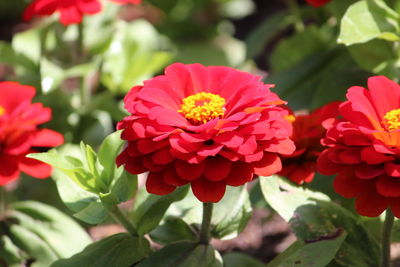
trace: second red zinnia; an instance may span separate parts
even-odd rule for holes
[[[294,150],[294,144],[289,138],[292,131],[291,125],[284,117],[289,113],[278,105],[285,104],[278,96],[269,90],[272,86],[260,82],[261,77],[256,76],[227,67],[217,66],[205,67],[199,64],[186,65],[177,63],[166,68],[165,74],[144,82],[144,86],[136,86],[125,97],[125,108],[132,114],[118,123],[118,129],[123,129],[122,138],[127,141],[127,146],[117,159],[119,165],[123,164],[128,172],[135,174],[149,172],[146,184],[148,192],[160,195],[171,193],[176,187],[190,184],[194,195],[202,202],[217,202],[223,197],[227,185],[240,186],[253,179],[254,174],[266,176],[274,174],[281,170],[280,154],[291,154]]]

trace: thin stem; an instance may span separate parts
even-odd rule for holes
[[[82,22],[80,23],[79,23],[77,27],[78,27],[78,31],[77,46],[78,61],[81,62],[82,62],[82,58],[84,53],[84,31],[83,22]]]
[[[203,203],[203,216],[202,223],[200,231],[199,242],[202,244],[208,244],[210,240],[211,236],[211,222],[213,207],[213,203]]]
[[[77,25],[78,29],[77,46],[77,55],[76,64],[80,64],[85,61],[84,40],[84,26],[82,21],[81,23]],[[85,80],[84,76],[79,78],[80,94],[81,106],[85,107],[88,103],[90,98],[90,87],[85,85]]]
[[[0,221],[1,219],[5,214],[5,213],[7,206],[7,199],[6,192],[4,188],[5,187],[0,186]]]
[[[392,229],[394,222],[394,216],[390,209],[386,209],[386,215],[383,227],[382,234],[382,240],[381,261],[381,267],[390,267],[390,255],[391,235]]]
[[[115,220],[122,225],[123,225],[126,230],[133,236],[138,236],[137,231],[136,229],[128,219],[122,212],[117,205],[105,205],[109,213],[113,218]]]
[[[295,18],[295,20],[294,25],[297,32],[301,32],[304,31],[305,27],[304,23],[303,22],[300,9],[298,5],[297,0],[285,0],[285,2],[291,12]]]

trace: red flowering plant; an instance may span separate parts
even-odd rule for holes
[[[324,126],[328,129],[326,136],[322,141],[324,145],[328,147],[320,156],[318,160],[318,168],[321,173],[329,175],[337,174],[334,183],[335,191],[345,197],[350,198],[355,198],[357,212],[362,215],[373,217],[377,216],[390,207],[396,217],[400,217],[400,186],[399,182],[400,172],[399,158],[400,152],[400,86],[395,82],[383,76],[369,77],[368,84],[369,90],[358,86],[349,88],[347,94],[347,101],[340,105],[340,115],[344,117]]]
[[[307,4],[312,5],[310,6],[317,7],[315,8],[321,7],[329,3],[332,0],[306,0]]]
[[[224,195],[227,186],[240,186],[252,180],[255,175],[269,176],[280,171],[282,167],[280,155],[290,155],[295,149],[293,142],[289,139],[292,129],[291,125],[284,117],[289,113],[279,105],[286,103],[269,90],[272,86],[259,81],[260,77],[226,67],[218,66],[205,67],[199,64],[186,65],[177,63],[166,68],[165,74],[146,81],[143,86],[136,86],[124,97],[125,107],[131,114],[118,124],[118,129],[122,129],[122,139],[127,140],[127,146],[117,159],[118,165],[124,165],[127,171],[134,174],[149,172],[146,184],[148,192],[160,195],[171,193],[177,187],[190,184],[194,194],[201,202],[218,202]]]
[[[51,119],[51,110],[45,107],[40,103],[30,103],[35,94],[35,88],[14,82],[0,82],[0,160],[1,164],[0,173],[0,185],[8,184],[18,178],[21,171],[36,178],[46,178],[50,175],[52,170],[50,166],[37,160],[31,159],[25,157],[28,153],[32,153],[41,147],[53,147],[63,144],[63,137],[61,134],[49,129],[37,127],[41,124],[47,122]]]
[[[77,24],[81,23],[82,19],[84,15],[88,15],[95,14],[101,11],[102,8],[99,0],[33,0],[28,6],[25,10],[23,16],[24,20],[30,20],[36,16],[48,16],[53,14],[57,12],[60,14],[60,22],[64,25]],[[110,0],[116,3],[123,4],[131,3],[135,4],[139,4],[142,0]]]
[[[322,125],[324,121],[330,118],[338,116],[338,107],[340,103],[336,101],[314,110],[309,114],[292,114],[288,115],[287,119],[292,122],[293,128],[293,133],[291,137],[297,147],[294,153],[290,155],[284,155],[282,158],[282,163],[283,167],[279,174],[298,184],[307,183],[311,182],[314,178],[316,170],[316,161],[324,147],[320,144],[320,139],[325,136],[326,130]]]

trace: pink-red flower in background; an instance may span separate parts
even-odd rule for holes
[[[328,148],[322,152],[318,160],[318,170],[322,173],[328,175],[339,174],[335,177],[334,184],[335,191],[345,197],[356,199],[356,209],[359,214],[372,217],[378,216],[386,209],[390,207],[396,217],[400,218],[400,86],[396,83],[383,76],[369,77],[368,84],[369,90],[358,86],[349,88],[346,96],[348,100],[340,105],[340,114],[343,118],[324,125],[328,128],[326,136],[322,141]]]
[[[296,150],[292,155],[283,156],[282,160],[283,166],[282,170],[279,174],[288,178],[297,184],[308,183],[312,181],[315,175],[316,169],[316,161],[318,157],[323,149],[323,147],[319,140],[325,136],[326,130],[322,125],[325,120],[339,116],[338,115],[338,109],[340,102],[333,102],[315,110],[309,114],[302,114],[296,115],[292,114],[287,117],[292,122],[293,128],[293,132],[291,139],[295,142]]]
[[[100,12],[102,8],[101,4],[99,0],[33,0],[24,11],[23,18],[27,21],[31,19],[36,16],[42,17],[43,16],[49,16],[57,12],[60,14],[60,22],[65,25],[76,24],[81,23],[84,15],[90,15],[95,14]],[[119,4],[129,4],[127,3],[137,4],[141,3],[141,0],[110,0]]]
[[[269,90],[273,86],[260,83],[261,77],[222,66],[214,66],[206,67],[199,64],[187,65],[176,63],[166,68],[165,74],[146,81],[143,86],[136,86],[124,97],[125,107],[131,114],[118,123],[118,129],[123,129],[122,138],[127,141],[127,146],[117,159],[118,165],[124,165],[128,173],[139,174],[149,171],[146,184],[148,192],[160,195],[171,193],[176,187],[190,184],[194,194],[201,202],[217,202],[223,197],[227,185],[240,186],[252,180],[255,174],[266,176],[274,174],[281,170],[280,154],[290,155],[295,148],[289,137],[292,131],[291,124],[284,118],[289,112],[278,105],[285,104],[278,96]]]
[[[312,6],[317,8],[325,5],[331,1],[332,0],[306,0],[307,3]]]
[[[63,143],[63,135],[49,129],[39,129],[38,125],[47,122],[51,119],[51,110],[45,107],[40,103],[30,103],[35,94],[35,87],[21,85],[15,82],[0,82],[0,181],[0,185],[4,185],[18,178],[21,171],[31,176],[38,178],[47,178],[51,173],[51,166],[33,159],[26,158],[25,154],[37,152],[35,149],[41,147],[52,147],[57,146]]]

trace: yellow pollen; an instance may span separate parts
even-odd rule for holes
[[[1,106],[0,107],[0,116],[4,114],[5,113],[5,109]]]
[[[291,123],[293,123],[296,119],[296,117],[295,116],[290,114],[291,115],[286,115],[284,118]]]
[[[400,109],[395,109],[390,111],[385,114],[382,122],[386,127],[389,131],[397,130],[400,129]]]
[[[182,114],[185,118],[193,124],[196,125],[204,124],[211,120],[215,118],[222,117],[225,112],[224,106],[226,102],[224,98],[218,95],[204,92],[201,92],[187,97],[182,100],[182,103],[178,112]]]

